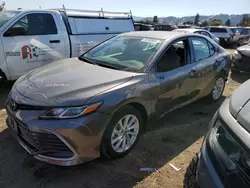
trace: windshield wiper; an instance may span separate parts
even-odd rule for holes
[[[98,62],[97,65],[104,67],[113,69],[118,70],[122,70],[116,66],[115,66],[108,64]]]
[[[113,69],[118,70],[123,70],[121,69],[116,66],[109,64],[107,64],[99,60],[94,60],[89,58],[83,57],[79,57],[79,60],[81,60],[89,63],[92,64],[99,66],[100,66]]]
[[[81,57],[77,58],[82,61],[86,61],[85,62],[99,66],[96,62],[97,61],[91,60],[89,58]]]

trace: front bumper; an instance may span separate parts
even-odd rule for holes
[[[13,112],[7,104],[6,109],[8,116],[6,122],[9,129],[13,135],[26,151],[37,159],[48,163],[63,166],[70,166],[75,165],[89,161],[99,157],[100,155],[100,146],[103,133],[110,119],[110,115],[98,112],[93,113],[84,117],[74,119],[56,120],[42,120],[37,118],[39,114],[43,113],[44,110],[19,109]]]
[[[232,71],[246,73],[250,73],[250,57],[249,57],[242,55],[243,56],[239,59],[233,58],[232,65],[231,67]]]
[[[197,181],[200,188],[222,188],[224,187],[221,181],[219,176],[216,171],[208,155],[208,153],[205,142],[201,150],[198,166],[197,171]]]
[[[232,156],[226,152],[232,152],[232,148],[235,148],[235,145],[231,143],[240,143],[240,150],[245,152],[243,148],[245,148],[244,143],[249,143],[249,133],[240,125],[238,123],[231,114],[229,110],[229,103],[230,99],[228,97],[221,106],[218,113],[218,119],[215,115],[216,120],[211,127],[211,129],[204,140],[201,150],[200,158],[199,163],[197,169],[197,173],[196,177],[200,188],[206,188],[213,187],[217,188],[226,187],[234,187],[238,186],[243,188],[244,187],[249,187],[249,176],[245,172],[242,167],[239,161],[231,160],[230,156]],[[220,122],[218,127],[215,126],[215,122]],[[218,135],[223,135],[221,136],[218,139]],[[216,139],[214,137],[216,134]]]

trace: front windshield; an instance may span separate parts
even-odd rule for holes
[[[103,66],[110,67],[121,70],[137,72],[143,72],[144,69],[159,49],[163,42],[163,40],[148,38],[141,37],[125,36],[117,36],[109,40],[94,48],[85,54],[79,57],[79,59],[87,60],[96,64]]]
[[[18,11],[2,11],[4,12],[0,12],[0,28],[6,23],[13,17],[20,12]]]

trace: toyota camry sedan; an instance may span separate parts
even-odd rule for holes
[[[8,115],[7,124],[13,135],[24,148],[33,156],[38,159],[52,164],[65,166],[76,165],[103,156],[112,159],[121,157],[127,154],[136,144],[140,135],[144,130],[149,120],[162,117],[168,112],[193,102],[204,97],[212,101],[219,100],[223,92],[230,67],[230,55],[212,40],[201,35],[190,33],[155,31],[143,32],[132,32],[119,35],[108,40],[94,47],[78,58],[64,59],[34,70],[19,78],[13,86],[6,103],[6,108]]]

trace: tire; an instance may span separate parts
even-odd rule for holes
[[[0,88],[3,87],[5,80],[6,82],[6,77],[4,73],[0,70]]]
[[[199,156],[196,152],[196,154],[193,158],[189,164],[189,165],[186,170],[186,172],[184,178],[184,188],[198,188],[198,184],[196,180],[197,167],[198,167]]]
[[[143,129],[143,121],[142,117],[140,113],[137,109],[133,107],[128,105],[123,107],[116,112],[113,116],[104,133],[101,144],[101,156],[103,156],[110,159],[114,159],[122,157],[129,153],[136,144]],[[125,119],[122,118],[126,117],[129,119],[128,122],[132,122],[133,118],[135,118],[135,120],[131,127],[137,127],[134,129],[129,129],[131,130],[127,132],[132,132],[137,135],[133,137],[130,133],[126,133],[125,131],[122,131],[121,126],[117,125],[119,121],[125,123]],[[121,149],[120,151],[116,150],[114,145],[121,145]],[[122,137],[116,143],[114,140],[119,137]],[[118,136],[114,133],[119,131],[124,133],[119,133],[119,136]],[[128,138],[131,142],[131,146],[129,146]],[[123,149],[122,145],[123,147],[124,143],[125,142],[125,145]],[[112,145],[112,138],[114,142]],[[131,137],[132,141],[129,139]],[[125,140],[123,139],[127,140],[127,141],[123,141]],[[122,142],[120,141],[123,140]],[[120,144],[118,143],[121,142]]]
[[[225,86],[226,82],[224,77],[222,76],[218,76],[220,77],[217,77],[214,83],[214,85],[211,92],[208,97],[208,101],[211,102],[217,102],[221,97],[223,93]],[[218,92],[216,96],[215,92],[217,92],[214,90],[218,89]],[[217,86],[218,82],[222,84],[223,85],[218,85]]]
[[[226,46],[226,42],[225,39],[221,38],[219,40],[221,41],[219,42],[222,47],[225,47]]]

